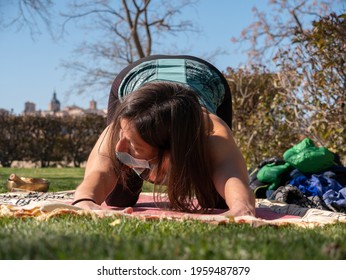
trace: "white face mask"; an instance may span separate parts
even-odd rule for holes
[[[116,152],[116,156],[120,162],[121,162],[125,165],[133,169],[137,174],[139,177],[143,172],[143,171],[147,169],[151,169],[150,165],[148,160],[141,159],[137,159],[133,157],[129,154],[124,152]]]

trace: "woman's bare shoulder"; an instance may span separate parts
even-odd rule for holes
[[[211,137],[216,136],[224,137],[228,138],[229,137],[233,138],[231,129],[228,126],[221,118],[213,114],[209,113],[208,115],[209,123],[211,124],[210,127],[210,135]]]

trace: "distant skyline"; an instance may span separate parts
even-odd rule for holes
[[[61,101],[63,97],[63,95],[59,96],[59,94],[54,90],[53,90],[45,108],[37,108],[37,104],[33,101],[27,101],[23,103],[23,109],[24,111],[25,104],[26,102],[30,102],[35,104],[36,108],[36,111],[40,110],[45,111],[45,110],[49,110],[49,107],[55,95],[56,99],[61,103],[62,103]],[[98,109],[107,109],[105,108],[99,108],[97,101],[94,98],[90,97],[89,98],[85,104],[83,101],[82,105],[80,104],[73,103],[69,104],[64,105],[66,106],[61,106],[61,109],[63,109],[67,107],[71,107],[74,106],[86,109],[90,107],[90,103],[91,101],[96,102],[96,105]]]
[[[66,75],[66,70],[60,66],[62,61],[70,58],[74,49],[88,36],[96,36],[72,27],[68,29],[69,35],[62,40],[55,43],[42,26],[42,34],[33,41],[27,28],[17,32],[11,28],[1,30],[0,37],[0,107],[10,111],[12,108],[15,114],[21,114],[27,101],[35,103],[37,110],[46,110],[55,90],[62,108],[74,105],[88,109],[90,100],[94,99],[100,109],[107,107],[109,90],[94,92],[89,92],[83,95],[77,96],[72,88],[74,77]],[[228,54],[220,55],[211,62],[221,71],[225,71],[227,67],[237,67],[246,62],[246,56],[236,44],[231,43],[231,37],[239,37],[242,30],[254,21],[252,9],[255,5],[259,10],[264,10],[268,3],[268,0],[253,0],[241,1],[219,0],[212,1],[208,0],[200,0],[191,19],[203,32],[188,38],[183,34],[175,38],[177,42],[182,42],[182,49],[190,48],[189,55],[203,56],[218,49],[226,50]],[[56,6],[63,6],[70,1],[67,0],[56,1]],[[5,3],[3,14],[9,14],[13,13]]]

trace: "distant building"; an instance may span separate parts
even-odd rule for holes
[[[84,111],[85,111],[84,109],[79,107],[75,105],[71,106],[69,106],[65,107],[63,113],[65,113],[65,115],[73,116],[77,116],[84,115]]]
[[[92,110],[97,110],[97,102],[95,100],[91,100],[89,104],[89,109]]]
[[[10,113],[11,112],[5,109],[0,108],[0,115],[9,115]]]
[[[107,115],[107,111],[106,109],[102,110],[97,109],[97,103],[94,99],[92,100],[91,100],[89,104],[89,108],[83,111],[87,114],[95,114],[105,116]]]
[[[26,115],[31,114],[35,114],[36,112],[36,107],[35,103],[31,102],[27,102],[25,103],[24,114]]]
[[[57,99],[57,95],[54,90],[52,100],[48,105],[48,110],[40,110],[36,111],[36,107],[35,103],[29,102],[25,102],[25,108],[23,114],[26,115],[50,116],[56,116],[60,117],[69,116],[81,116],[87,114],[95,114],[100,115],[106,117],[107,113],[107,109],[101,110],[97,110],[97,103],[95,100],[91,100],[89,104],[89,109],[84,109],[75,105],[71,106],[67,106],[61,111],[61,102]]]
[[[52,100],[51,101],[48,106],[48,111],[51,111],[55,113],[59,111],[60,111],[60,102],[57,98],[56,96],[56,92],[54,91]]]

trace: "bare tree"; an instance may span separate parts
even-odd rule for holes
[[[194,7],[195,0],[182,0],[178,1],[162,0],[95,0],[93,1],[85,1],[71,5],[71,12],[62,14],[66,19],[63,25],[64,30],[68,30],[68,24],[74,22],[78,24],[82,24],[82,28],[89,30],[96,30],[100,35],[101,41],[85,42],[75,50],[78,58],[64,62],[62,66],[78,77],[76,85],[77,93],[83,93],[87,90],[100,90],[108,87],[118,72],[124,67],[138,59],[152,54],[156,52],[160,49],[160,45],[168,36],[174,36],[179,33],[184,32],[188,33],[197,31],[190,20],[184,20],[180,18],[181,12],[185,9]],[[176,49],[171,49],[171,51],[176,51]]]
[[[342,0],[269,0],[267,11],[261,11],[254,7],[253,12],[255,19],[253,23],[243,30],[239,38],[232,38],[231,41],[235,43],[249,43],[249,47],[244,50],[248,56],[248,63],[253,64],[271,65],[272,59],[279,51],[284,51],[289,48],[298,28],[303,33],[310,27],[311,21],[322,16],[325,16],[332,12],[332,5]]]
[[[54,5],[52,0],[8,0],[0,3],[0,28],[7,28],[14,27],[18,31],[27,28],[31,35],[32,39],[34,39],[43,32],[40,27],[41,23],[46,27],[52,38],[54,38],[54,34],[52,26],[53,8]],[[9,14],[9,10],[11,11]]]

